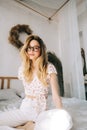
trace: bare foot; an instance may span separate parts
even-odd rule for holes
[[[16,127],[17,129],[28,130],[34,130],[35,123],[31,121],[28,121],[26,124]]]

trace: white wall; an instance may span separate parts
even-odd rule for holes
[[[55,24],[55,20],[54,20],[50,22],[45,18],[33,12],[12,0],[0,0],[0,34],[0,76],[7,76],[5,75],[13,76],[11,75],[15,76],[17,75],[17,71],[20,64],[20,61],[19,52],[17,48],[10,44],[9,43],[8,38],[10,29],[14,26],[18,24],[24,24],[29,25],[31,29],[32,29],[34,34],[37,34],[43,39],[47,46],[48,50],[56,52],[58,55],[58,50],[57,45],[58,47],[57,30],[57,25]],[[25,40],[24,39],[20,39],[23,40]],[[21,36],[19,37],[21,38]]]

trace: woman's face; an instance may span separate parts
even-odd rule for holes
[[[35,61],[40,55],[41,51],[40,50],[40,46],[38,42],[39,41],[33,40],[32,40],[29,45],[27,51],[27,55],[28,53],[29,59],[32,59],[30,60]]]

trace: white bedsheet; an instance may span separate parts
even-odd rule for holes
[[[81,100],[74,98],[69,99],[67,98],[63,98],[63,103],[65,108],[68,110],[72,117],[74,125],[72,129],[73,130],[87,130],[87,101],[83,100]]]
[[[75,98],[62,98],[63,105],[66,110],[71,114],[73,121],[74,125],[72,129],[73,130],[87,130],[87,102],[86,100],[82,100]],[[22,100],[21,98],[17,98],[19,99],[4,100],[0,101],[0,112],[9,110],[19,108],[20,105]],[[55,108],[52,101],[51,101],[52,99],[51,94],[48,99],[49,109]],[[0,130],[14,130],[16,129],[5,126],[1,127],[3,126],[0,126]]]
[[[73,120],[73,124],[74,124],[72,129],[70,130],[87,130],[87,101],[86,100],[82,100],[75,98],[64,98],[66,97],[62,98],[63,105],[66,110],[71,114]],[[54,106],[52,102],[51,101],[51,97],[50,95],[49,99],[48,103],[49,101],[49,106],[52,106],[49,108],[54,108]]]
[[[20,105],[22,100],[23,99],[19,98],[18,99],[4,100],[0,100],[0,112],[5,111],[7,111],[13,109],[19,108]]]
[[[0,130],[25,130],[23,129],[11,128],[12,127],[6,126],[0,126]]]

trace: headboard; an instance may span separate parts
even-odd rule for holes
[[[10,88],[10,84],[11,80],[14,80],[19,78],[17,77],[12,76],[14,77],[6,76],[7,77],[1,76],[0,76],[0,89],[4,89],[4,85],[6,80],[6,88],[9,89]]]

